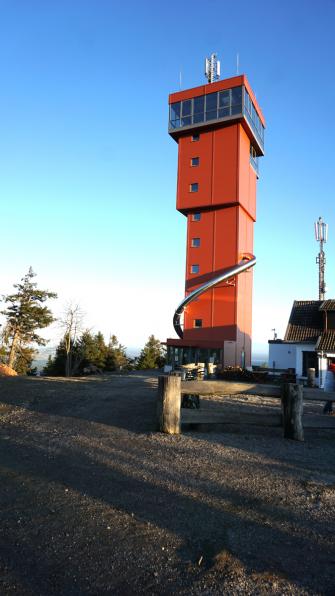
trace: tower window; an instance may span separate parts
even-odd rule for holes
[[[196,274],[199,273],[199,266],[198,264],[195,264],[191,265],[191,272],[192,274]]]
[[[202,326],[202,319],[194,319],[194,323],[193,324],[195,328],[201,328]]]
[[[198,158],[200,157],[194,157],[192,158],[191,159],[191,165],[192,167],[196,167],[199,166],[200,159]]]
[[[199,141],[200,137],[200,134],[193,134],[192,137],[192,142],[195,141]]]
[[[255,149],[250,143],[250,162],[252,166],[253,166],[255,170],[257,175],[258,175],[258,157]]]
[[[198,186],[199,186],[197,182],[195,183],[191,183],[189,188],[190,192],[198,192]]]
[[[201,219],[201,213],[196,213],[192,214],[192,221],[200,221]]]
[[[194,247],[200,247],[200,238],[192,238],[191,242],[191,246]]]

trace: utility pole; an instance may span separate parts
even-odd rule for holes
[[[328,224],[324,223],[321,216],[318,220],[314,225],[315,229],[315,237],[317,241],[320,245],[320,250],[318,255],[316,258],[316,262],[319,266],[319,300],[325,300],[326,287],[325,280],[325,269],[326,259],[324,249],[324,243],[326,243],[328,238]]]

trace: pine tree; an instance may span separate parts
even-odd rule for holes
[[[21,375],[32,374],[32,372],[37,370],[36,367],[34,369],[32,366],[33,361],[37,351],[30,347],[25,347],[19,346],[17,351],[15,365],[15,369],[17,373]]]
[[[20,281],[22,282],[14,285],[18,292],[4,297],[4,302],[9,305],[6,310],[2,311],[7,320],[9,352],[8,357],[8,366],[15,369],[17,356],[20,349],[27,348],[30,344],[45,345],[47,342],[41,336],[37,334],[37,330],[42,329],[50,325],[54,320],[53,316],[49,308],[43,305],[46,300],[58,297],[55,293],[37,288],[37,284],[31,280],[36,276],[31,267],[28,272]]]
[[[111,371],[123,368],[127,366],[129,362],[126,353],[126,348],[119,343],[118,338],[114,335],[112,335],[109,342],[106,353],[105,366],[105,370]]]
[[[148,339],[148,340],[141,352],[137,364],[137,369],[149,369],[160,368],[164,365],[165,361],[165,352],[164,348],[161,344],[161,342],[152,335]]]
[[[105,343],[104,338],[101,332],[99,332],[94,336],[89,330],[85,330],[78,342],[78,348],[81,358],[80,369],[88,366],[92,364],[103,370],[105,364],[106,352],[107,349]]]
[[[48,376],[64,376],[66,367],[66,360],[67,356],[65,344],[64,339],[62,339],[56,349],[56,352],[53,358],[50,354],[48,357],[47,363],[43,369],[43,373]]]

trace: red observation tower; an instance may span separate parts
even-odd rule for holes
[[[185,297],[177,309],[174,318],[174,326],[179,339],[167,339],[168,361],[172,365],[212,361],[227,366],[251,366],[252,298],[252,267],[256,261],[253,255],[253,230],[256,217],[256,184],[258,176],[258,157],[264,155],[264,118],[246,76],[242,75],[217,81],[216,56],[212,55],[209,62],[208,84],[171,94],[169,98],[169,133],[178,144],[177,210],[187,217],[187,230]],[[184,318],[183,327],[181,322],[182,314]]]

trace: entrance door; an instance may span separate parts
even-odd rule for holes
[[[307,372],[308,368],[315,368],[315,374],[317,378],[319,375],[318,357],[316,352],[314,351],[304,351],[302,352],[303,358],[303,368],[302,372],[304,377],[307,377]]]

